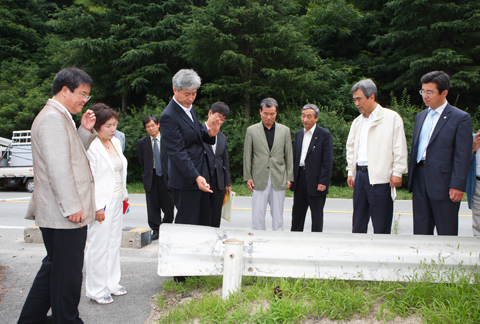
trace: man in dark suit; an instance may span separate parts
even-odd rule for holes
[[[172,190],[168,186],[168,158],[163,146],[163,139],[159,131],[159,121],[154,115],[148,115],[143,120],[143,124],[149,135],[137,141],[137,152],[139,161],[144,170],[142,177],[144,187],[146,194],[148,221],[149,225],[153,232],[151,239],[156,240],[159,236],[159,227],[162,222],[161,211],[163,210],[164,216],[163,223],[172,223],[174,216],[174,207]]]
[[[205,150],[207,155],[211,178],[210,187],[213,192],[210,195],[210,204],[212,216],[211,221],[211,227],[220,227],[222,207],[225,193],[229,194],[231,192],[229,163],[228,158],[228,149],[226,137],[220,130],[216,137],[216,143],[212,145],[204,143]],[[229,116],[229,108],[224,102],[216,102],[211,107],[208,114],[208,119],[204,125],[206,130],[208,127],[212,127],[213,122],[217,122],[221,125]]]
[[[35,190],[29,205],[26,218],[35,220],[41,231],[47,255],[42,261],[42,265],[35,278],[22,310],[18,323],[22,324],[33,323],[48,323],[79,324],[83,323],[79,316],[78,306],[80,298],[83,277],[82,272],[87,231],[87,225],[96,220],[94,181],[86,152],[98,133],[93,128],[95,121],[95,114],[90,109],[84,113],[78,131],[71,115],[80,113],[90,98],[89,94],[94,81],[83,71],[74,67],[61,70],[53,80],[52,92],[53,96],[34,120],[31,131],[33,164],[35,171]],[[47,313],[51,309],[53,314],[47,317]]]
[[[205,225],[209,226],[211,222],[211,211],[208,194],[213,192],[210,187],[210,174],[205,149],[202,143],[215,144],[215,137],[218,133],[220,126],[218,122],[214,121],[207,131],[198,120],[192,105],[196,97],[197,91],[201,84],[200,78],[194,70],[182,69],[176,73],[172,80],[174,96],[163,112],[160,119],[160,126],[164,141],[164,146],[169,158],[169,186],[173,188],[174,203],[177,208],[175,223],[184,224]]]
[[[422,88],[420,92],[425,103],[429,108],[417,114],[412,140],[409,170],[409,191],[413,193],[413,210],[414,234],[433,235],[434,228],[436,227],[438,235],[458,235],[458,213],[461,201],[465,192],[472,147],[472,135],[471,118],[469,114],[449,104],[446,99],[450,85],[449,76],[441,71],[435,71],[426,74],[421,78]]]
[[[294,191],[294,198],[292,214],[292,224],[291,231],[303,231],[307,209],[310,205],[312,221],[311,232],[322,232],[323,228],[323,210],[330,181],[333,164],[333,144],[331,132],[315,124],[318,120],[319,110],[315,104],[306,104],[302,110],[302,122],[304,129],[299,130],[295,136],[293,148],[294,174],[294,179],[289,190]]]

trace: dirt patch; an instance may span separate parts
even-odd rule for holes
[[[6,294],[9,289],[5,285],[5,276],[7,267],[1,266],[0,267],[0,304],[2,301]]]
[[[179,306],[200,298],[205,292],[200,289],[191,291],[187,294],[183,294],[172,292],[168,292],[162,291],[165,302],[161,310],[158,308],[157,301],[157,296],[152,296],[150,316],[143,324],[158,324],[158,321],[166,310],[173,309]],[[316,319],[308,319],[299,323],[302,324],[421,324],[422,322],[420,316],[411,316],[404,318],[398,316],[391,320],[387,321],[381,320],[377,320],[374,315],[379,313],[378,312],[380,305],[375,305],[371,310],[370,314],[366,318],[356,314],[352,319],[339,321],[326,318]],[[253,313],[263,307],[264,309],[269,307],[268,301],[264,301],[263,303],[254,305],[253,309]],[[210,293],[220,296],[222,295],[222,287]],[[196,319],[191,323],[196,324],[200,322]]]

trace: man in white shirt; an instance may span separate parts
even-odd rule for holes
[[[352,123],[346,145],[347,167],[348,175],[347,182],[350,188],[354,190],[353,199],[354,210],[352,233],[367,233],[368,223],[371,217],[374,233],[390,234],[393,215],[393,200],[395,196],[395,188],[402,186],[402,175],[407,172],[407,158],[408,154],[402,118],[396,112],[382,107],[376,102],[377,94],[377,87],[371,79],[365,79],[356,83],[351,90],[354,102],[361,114]]]
[[[317,125],[316,124],[319,114],[319,109],[316,105],[308,104],[302,108],[302,113],[301,117],[304,128],[296,132],[293,148],[294,174],[294,179],[289,190],[294,191],[294,197],[292,215],[292,224],[291,231],[303,231],[306,214],[309,205],[311,210],[312,225],[311,232],[323,232],[323,210],[330,181],[333,164],[333,142],[331,133],[327,130]]]

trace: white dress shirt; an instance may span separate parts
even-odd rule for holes
[[[309,130],[307,131],[304,127],[304,135],[303,139],[302,146],[300,161],[299,165],[300,167],[304,167],[305,165],[305,159],[307,154],[308,148],[310,144],[316,126],[314,126]]]
[[[185,112],[190,118],[193,122],[193,117],[191,113],[192,105],[188,108],[186,108],[176,101],[175,97],[173,97],[173,99]]]
[[[358,152],[356,164],[360,166],[368,166],[367,147],[367,140],[368,132],[374,120],[375,120],[379,110],[379,107],[378,103],[376,107],[373,111],[368,118],[363,117],[360,135],[358,147]]]
[[[52,100],[59,104],[61,107],[67,114],[70,118],[75,128],[76,128],[76,124],[73,119],[71,114],[66,107],[65,107],[59,102],[52,98],[51,100]]]

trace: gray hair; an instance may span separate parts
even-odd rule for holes
[[[197,89],[200,87],[201,83],[201,79],[196,72],[192,69],[181,69],[174,75],[172,80],[173,86],[177,91],[181,91],[182,89],[191,90]]]
[[[375,95],[374,99],[377,100],[378,93],[377,92],[377,88],[374,82],[370,79],[362,79],[362,80],[358,82],[351,88],[351,92],[352,94],[359,89],[361,89],[366,97],[367,98],[368,98],[373,94]]]
[[[305,104],[307,105],[303,106],[302,111],[308,109],[313,109],[315,112],[315,118],[318,118],[319,114],[319,109],[316,105],[312,104]]]
[[[277,112],[278,110],[278,104],[276,100],[272,98],[266,98],[262,100],[260,104],[261,109],[262,111],[264,107],[270,107],[268,108],[275,106]]]

